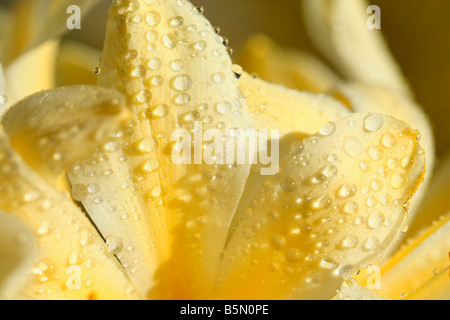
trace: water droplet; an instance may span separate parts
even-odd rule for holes
[[[146,14],[146,20],[149,26],[151,27],[155,27],[160,23],[161,19],[161,17],[159,13],[155,11],[151,11]]]
[[[287,262],[292,263],[293,263],[297,262],[300,258],[300,251],[294,248],[293,248],[286,250],[285,257]]]
[[[272,237],[271,242],[272,247],[276,250],[280,250],[284,248],[286,245],[286,240],[284,236],[280,235],[274,235],[276,236]]]
[[[364,127],[367,131],[372,132],[379,131],[377,130],[381,129],[384,123],[384,119],[382,115],[378,114],[371,114],[367,116],[366,116],[364,120]]]
[[[363,149],[363,146],[361,142],[358,138],[354,137],[350,137],[346,139],[344,143],[344,150],[350,157],[354,157],[354,158],[358,157],[361,153]]]
[[[352,215],[358,212],[358,206],[356,202],[350,201],[345,204],[342,209],[342,212],[346,214]]]
[[[146,37],[148,41],[152,42],[156,42],[158,38],[159,34],[155,31],[153,30],[151,30],[147,32]]]
[[[87,198],[88,194],[88,188],[83,184],[77,184],[72,187],[72,194],[73,198],[77,201],[83,201]]]
[[[220,72],[216,73],[214,73],[211,77],[212,81],[217,84],[221,84],[225,81],[226,77],[226,75],[224,73]]]
[[[165,47],[169,49],[172,49],[176,47],[177,45],[177,38],[174,34],[170,33],[166,34],[165,33],[162,37],[162,42]]]
[[[368,225],[371,229],[376,229],[380,227],[384,223],[385,217],[382,212],[377,210],[378,211],[373,211],[369,216],[367,221]]]
[[[153,57],[154,58],[149,59],[149,60],[147,64],[150,69],[154,71],[161,69],[162,63],[161,59]]]
[[[191,101],[191,97],[190,95],[186,93],[182,93],[175,96],[173,102],[178,106],[184,106],[190,103]]]
[[[344,184],[337,192],[337,196],[342,199],[347,199],[353,197],[356,193],[356,186],[353,184]]]
[[[151,109],[150,116],[151,114],[151,118],[157,119],[166,117],[169,113],[169,109],[167,105],[163,104],[160,104]],[[147,116],[148,118],[148,113]]]
[[[336,130],[336,125],[332,122],[328,122],[320,129],[319,133],[323,136],[328,136],[333,135]]]
[[[193,44],[193,49],[195,49],[197,51],[204,51],[207,47],[207,43],[203,40],[196,42]]]
[[[342,242],[342,246],[345,248],[355,248],[358,244],[359,241],[357,237],[353,235],[349,235],[345,237]]]
[[[121,252],[123,248],[123,246],[122,242],[118,239],[112,236],[106,238],[106,244],[108,248],[109,251],[113,254],[117,254]]]
[[[382,157],[383,156],[383,152],[382,149],[376,146],[371,146],[370,148],[369,146],[368,152],[371,159],[375,161],[379,161]]]
[[[282,180],[281,185],[282,189],[286,192],[291,192],[295,190],[296,189],[296,185],[294,181],[290,178],[286,178]]]
[[[184,62],[181,60],[174,60],[170,62],[170,65],[171,69],[175,72],[177,72],[181,71],[184,67]]]
[[[394,189],[401,189],[405,187],[407,183],[407,177],[402,173],[396,172],[391,175],[391,179],[390,180],[391,184]]]
[[[192,86],[192,79],[187,75],[181,75],[174,77],[171,81],[171,87],[175,90],[181,92],[189,90]]]
[[[179,27],[183,25],[184,21],[182,17],[180,16],[176,16],[176,17],[169,19],[168,24],[173,27]]]
[[[88,191],[90,194],[94,194],[99,192],[100,188],[98,184],[95,183],[88,186]]]
[[[392,134],[388,133],[386,133],[382,138],[381,143],[383,146],[389,149],[393,148],[396,144],[397,143],[396,139]]]
[[[216,110],[219,114],[224,115],[225,115],[231,112],[232,108],[231,104],[229,102],[223,101],[225,102],[221,102],[216,105]]]

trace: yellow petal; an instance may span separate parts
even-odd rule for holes
[[[440,220],[415,239],[405,246],[382,266],[381,271],[381,288],[377,292],[393,299],[399,299],[407,297],[412,292],[435,277],[439,272],[447,267],[449,263],[450,241],[450,214],[447,217]],[[448,272],[446,279],[448,282]]]
[[[74,4],[71,0],[57,0],[53,1],[43,0],[30,0],[28,1],[15,1],[12,7],[14,15],[13,27],[11,31],[15,36],[8,45],[8,49],[6,53],[4,62],[8,64],[26,51],[31,49],[38,45],[67,31],[67,21],[70,15],[66,12],[70,6]],[[78,0],[76,4],[81,10],[81,18],[98,2],[95,0]]]
[[[2,114],[5,106],[7,97],[6,96],[6,83],[4,74],[1,62],[0,64],[0,115]]]
[[[0,299],[13,299],[18,296],[18,292],[27,284],[30,276],[26,276],[26,271],[31,269],[36,262],[37,256],[35,245],[35,238],[31,231],[18,219],[10,215],[0,211],[0,253],[1,257],[0,262]]]
[[[449,279],[450,271],[450,266],[448,266],[440,271],[436,271],[434,275],[425,283],[406,297],[407,300],[450,300],[450,283]]]
[[[337,69],[350,80],[389,88],[394,92],[406,97],[412,96],[399,67],[389,52],[388,48],[379,30],[372,30],[366,26],[370,15],[366,14],[369,4],[364,0],[343,0],[339,1],[327,0],[302,0],[304,11],[304,18],[312,40],[331,63]]]
[[[35,48],[20,56],[5,68],[5,73],[7,89],[7,108],[27,96],[41,90],[52,89],[55,85],[54,79],[55,61],[58,50],[59,41],[55,40],[48,40]]]
[[[434,221],[448,212],[450,212],[450,204],[448,200],[448,196],[450,192],[450,152],[448,154],[439,159],[437,167],[430,182],[428,187],[424,193],[423,200],[419,208],[415,222],[408,229],[408,234],[415,236]]]
[[[82,84],[91,85],[95,85],[97,82],[97,78],[95,74],[95,71],[99,64],[99,60],[101,56],[101,52],[98,50],[79,42],[75,41],[65,40],[61,44],[56,62],[56,86],[78,85]]]
[[[120,265],[113,255],[109,252],[107,247],[83,212],[77,207],[63,194],[59,194],[26,165],[14,152],[9,144],[3,130],[0,134],[0,179],[2,183],[0,190],[0,210],[11,213],[18,218],[31,230],[36,234],[38,249],[42,255],[33,269],[27,271],[33,275],[32,282],[23,293],[21,298],[48,299],[134,299],[138,297]]]
[[[307,136],[317,133],[326,122],[332,121],[336,121],[350,113],[346,107],[334,99],[322,94],[316,94],[308,92],[301,92],[287,88],[282,85],[271,84],[244,72],[239,80],[241,94],[245,97],[256,129],[276,129],[280,130],[280,137],[289,133],[299,131]]]
[[[299,51],[281,48],[268,37],[262,34],[258,34],[251,37],[247,42],[237,61],[250,73],[255,73],[264,80],[283,84],[290,88],[294,88],[300,90],[315,92],[325,92],[336,84],[339,80],[338,76],[324,64],[313,56]]]
[[[252,299],[292,298],[325,299],[333,297],[344,279],[348,279],[362,267],[374,261],[395,242],[406,219],[406,206],[422,179],[425,162],[422,149],[417,144],[417,133],[406,124],[390,117],[377,114],[352,114],[334,124],[328,123],[320,133],[302,141],[298,140],[292,144],[292,150],[280,159],[280,174],[267,179],[249,207],[244,213],[226,248],[218,288],[218,298],[230,297]],[[383,140],[388,137],[397,141],[389,150],[383,144]],[[415,160],[402,167],[400,159],[407,156]]]
[[[366,300],[371,300],[369,301],[378,300],[386,300],[386,299],[367,289],[357,284],[354,279],[346,281],[342,284],[338,294],[334,298],[334,300],[359,300],[357,301]]]
[[[411,209],[408,224],[412,229],[417,229],[419,220],[415,220],[418,215],[418,210],[430,181],[433,172],[435,160],[435,150],[433,130],[427,116],[421,108],[415,102],[392,91],[383,87],[372,86],[360,84],[343,84],[338,87],[338,91],[345,96],[354,112],[368,112],[379,113],[389,115],[406,122],[414,128],[419,130],[421,145],[425,151],[427,162],[427,170],[424,181],[411,203]],[[389,140],[385,142],[389,145]]]
[[[27,163],[50,183],[54,183],[57,176],[90,153],[94,151],[97,146],[105,142],[114,131],[118,129],[129,116],[123,95],[113,89],[89,86],[74,86],[39,92],[26,98],[9,109],[4,115],[2,121],[5,131],[9,136],[12,145]]]
[[[190,133],[194,128],[194,121],[198,120],[205,130],[217,127],[222,134],[227,129],[245,130],[251,123],[244,101],[238,96],[236,79],[228,53],[211,25],[189,1],[168,2],[160,0],[154,1],[115,2],[111,7],[99,79],[99,84],[113,87],[126,93],[135,119],[117,140],[106,146],[108,160],[101,163],[86,162],[72,174],[71,183],[89,185],[95,179],[104,201],[100,206],[92,198],[82,201],[104,236],[113,236],[135,249],[128,251],[124,249],[119,256],[123,264],[135,271],[131,276],[142,292],[150,291],[154,283],[158,284],[148,295],[152,297],[205,297],[211,289],[230,223],[250,169],[250,165],[175,165],[170,156],[177,148],[171,136],[175,129],[185,129]],[[109,179],[102,174],[112,168],[114,176]],[[116,210],[112,218],[109,210]]]

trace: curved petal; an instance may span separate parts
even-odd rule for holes
[[[328,0],[302,0],[304,11],[304,18],[312,40],[333,65],[337,69],[350,80],[378,86],[383,86],[405,97],[412,96],[399,67],[390,53],[381,33],[366,27],[370,16],[366,13],[369,5],[365,0],[342,0],[338,1]]]
[[[20,1],[15,1],[11,9],[13,12],[13,27],[11,32],[16,35],[8,45],[5,54],[3,62],[8,64],[27,51],[50,39],[60,35],[68,30],[67,25],[67,19],[70,17],[67,11],[70,6],[74,4],[71,0],[22,0]],[[75,3],[81,10],[81,15],[84,15],[99,1],[95,0],[80,0]]]
[[[450,269],[450,265],[445,268],[439,271],[435,271],[433,276],[427,281],[422,285],[406,297],[407,300],[443,300],[448,301],[450,298],[450,283],[449,279]]]
[[[39,92],[26,98],[12,107],[5,113],[1,122],[11,141],[13,147],[27,163],[50,183],[54,183],[57,176],[90,153],[94,151],[97,146],[106,141],[129,117],[123,95],[113,89],[87,86],[74,86]]]
[[[61,44],[56,62],[56,86],[81,85],[95,85],[97,82],[97,76],[95,75],[95,71],[99,64],[99,60],[101,56],[101,52],[80,42],[67,40],[61,43]]]
[[[434,136],[432,128],[427,116],[421,108],[413,101],[383,87],[372,86],[361,84],[343,84],[338,86],[338,91],[347,99],[353,111],[358,112],[367,112],[380,113],[392,116],[409,124],[415,129],[419,130],[421,145],[425,151],[427,160],[427,170],[424,181],[411,203],[411,209],[408,223],[413,229],[417,229],[417,222],[415,221],[420,205],[430,181],[434,169],[435,157],[435,153]]]
[[[124,273],[122,268],[83,212],[77,207],[63,194],[58,193],[44,181],[21,160],[11,147],[5,134],[1,130],[0,135],[0,179],[2,183],[0,189],[0,209],[17,217],[31,230],[36,234],[38,248],[42,255],[33,269],[29,271],[34,275],[31,283],[20,298],[50,299],[137,299],[137,295]]]
[[[208,165],[198,158],[201,147],[196,150],[195,164],[174,164],[172,156],[180,146],[172,137],[174,130],[180,129],[191,137],[192,132],[197,137],[207,130],[215,127],[224,137],[226,129],[244,130],[252,124],[243,100],[238,95],[236,78],[222,38],[215,34],[213,27],[189,1],[153,1],[113,2],[110,12],[98,84],[114,87],[127,95],[134,116],[133,120],[117,139],[105,146],[105,154],[98,154],[72,172],[71,181],[75,186],[96,183],[101,187],[98,194],[103,200],[100,205],[93,196],[85,199],[83,204],[105,237],[112,236],[119,239],[128,250],[122,250],[118,255],[123,264],[135,272],[130,275],[142,292],[148,293],[149,297],[169,298],[180,297],[205,297],[211,289],[230,223],[236,208],[250,170],[250,165]],[[95,159],[108,156],[108,160],[101,162]],[[150,291],[156,281],[157,286]],[[112,174],[111,179],[105,172]]]
[[[360,301],[365,300],[373,301],[378,300],[386,300],[386,299],[367,289],[357,284],[355,280],[353,279],[343,283],[340,289],[338,294],[335,296],[333,300],[356,300]]]
[[[447,215],[405,246],[391,258],[387,262],[381,269],[381,288],[376,292],[394,299],[403,299],[416,290],[431,279],[435,278],[438,273],[449,265],[450,239],[450,215]],[[448,271],[446,275],[448,280]]]
[[[29,281],[30,275],[26,276],[28,270],[31,270],[34,265],[37,261],[37,254],[35,246],[36,239],[30,230],[18,219],[10,215],[0,211],[0,299],[14,299]]]
[[[280,136],[299,131],[307,136],[315,134],[327,122],[332,121],[336,121],[350,113],[346,107],[334,99],[323,94],[316,94],[308,92],[301,92],[287,88],[282,85],[278,85],[272,84],[243,72],[239,81],[239,90],[245,98],[256,129],[276,129],[280,130]]]
[[[6,83],[4,74],[1,62],[0,65],[0,115],[2,115],[7,100],[6,91]]]
[[[41,90],[47,90],[55,87],[55,60],[58,52],[59,40],[49,40],[18,57],[12,63],[5,67],[5,74],[8,100],[5,108],[7,108],[27,96],[35,93]]]
[[[417,133],[406,124],[390,117],[377,114],[352,114],[335,123],[328,123],[318,134],[304,140],[295,140],[290,151],[280,159],[280,174],[267,179],[240,221],[228,244],[224,255],[217,295],[221,298],[254,298],[258,299],[277,298],[325,299],[333,297],[344,279],[348,279],[362,267],[374,261],[395,242],[406,220],[406,206],[423,177],[425,160],[422,151],[417,142]],[[403,157],[411,158],[415,162],[400,164]]]
[[[264,80],[273,82],[283,84],[290,88],[318,93],[325,92],[334,86],[340,80],[338,76],[324,64],[313,56],[293,49],[291,50],[280,47],[268,37],[262,34],[258,34],[251,37],[247,42],[238,59],[243,68],[250,73],[255,73]]]
[[[428,187],[424,193],[423,200],[419,208],[416,219],[413,224],[408,227],[408,234],[412,237],[417,236],[419,232],[425,231],[424,228],[427,228],[432,222],[437,220],[448,212],[450,212],[450,204],[448,200],[448,196],[450,193],[450,153],[448,153],[438,160],[438,164]]]

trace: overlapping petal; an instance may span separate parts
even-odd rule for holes
[[[0,155],[1,159],[0,176],[2,183],[0,190],[0,209],[11,214],[21,220],[35,234],[40,256],[34,268],[20,276],[24,277],[31,272],[32,282],[25,287],[20,289],[17,296],[9,296],[15,299],[108,299],[115,298],[124,299],[137,297],[136,293],[115,257],[109,253],[105,244],[83,212],[66,196],[57,192],[53,187],[45,182],[38,174],[31,170],[13,150],[9,143],[8,138],[2,130],[0,134]]]
[[[27,271],[31,269],[36,262],[37,254],[35,247],[35,239],[33,233],[18,219],[9,214],[0,211],[0,253],[1,257],[0,262],[0,299],[7,299],[18,295],[18,291],[30,280]]]
[[[226,130],[244,131],[252,126],[244,100],[240,95],[236,77],[232,70],[232,64],[222,38],[215,33],[214,29],[202,15],[201,10],[186,1],[154,1],[150,4],[144,1],[114,2],[111,8],[99,79],[99,84],[114,87],[127,95],[134,119],[118,138],[105,146],[105,153],[99,153],[72,171],[71,180],[74,185],[89,185],[95,182],[101,187],[97,195],[83,200],[83,204],[105,237],[114,236],[124,245],[117,255],[130,272],[132,278],[142,292],[152,297],[205,297],[211,289],[230,223],[244,187],[251,165],[207,165],[203,161],[201,152],[203,148],[192,150],[192,164],[174,164],[170,156],[181,147],[178,140],[172,141],[172,133],[177,129],[183,129],[193,137],[192,141],[208,129],[216,129],[226,138]],[[100,196],[104,199],[101,204],[94,200]],[[101,156],[109,160],[98,161]]]
[[[344,279],[348,279],[362,267],[374,261],[390,247],[395,241],[406,221],[406,206],[423,178],[425,162],[423,152],[417,142],[417,132],[404,123],[389,117],[377,114],[352,114],[335,123],[328,123],[318,134],[304,140],[294,140],[290,151],[281,158],[279,175],[268,178],[240,219],[227,245],[218,285],[218,296],[228,298],[254,299],[283,298],[324,299],[333,297]],[[414,161],[401,161],[406,157]]]

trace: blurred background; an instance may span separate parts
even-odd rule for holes
[[[371,0],[371,4],[378,5],[381,9],[382,30],[394,56],[400,65],[413,90],[417,100],[429,115],[434,126],[438,156],[443,156],[450,148],[450,20],[448,16],[450,12],[450,1],[446,0]],[[302,20],[302,14],[299,0],[195,0],[194,4],[204,6],[205,15],[213,25],[220,27],[222,36],[228,38],[234,51],[233,58],[237,59],[248,37],[256,33],[266,34],[281,46],[299,49],[320,56],[308,38]],[[82,30],[74,30],[68,37],[82,40],[100,49],[102,44],[101,38],[104,33],[104,24],[99,22],[106,20],[108,3],[104,2],[94,9],[84,21]]]

